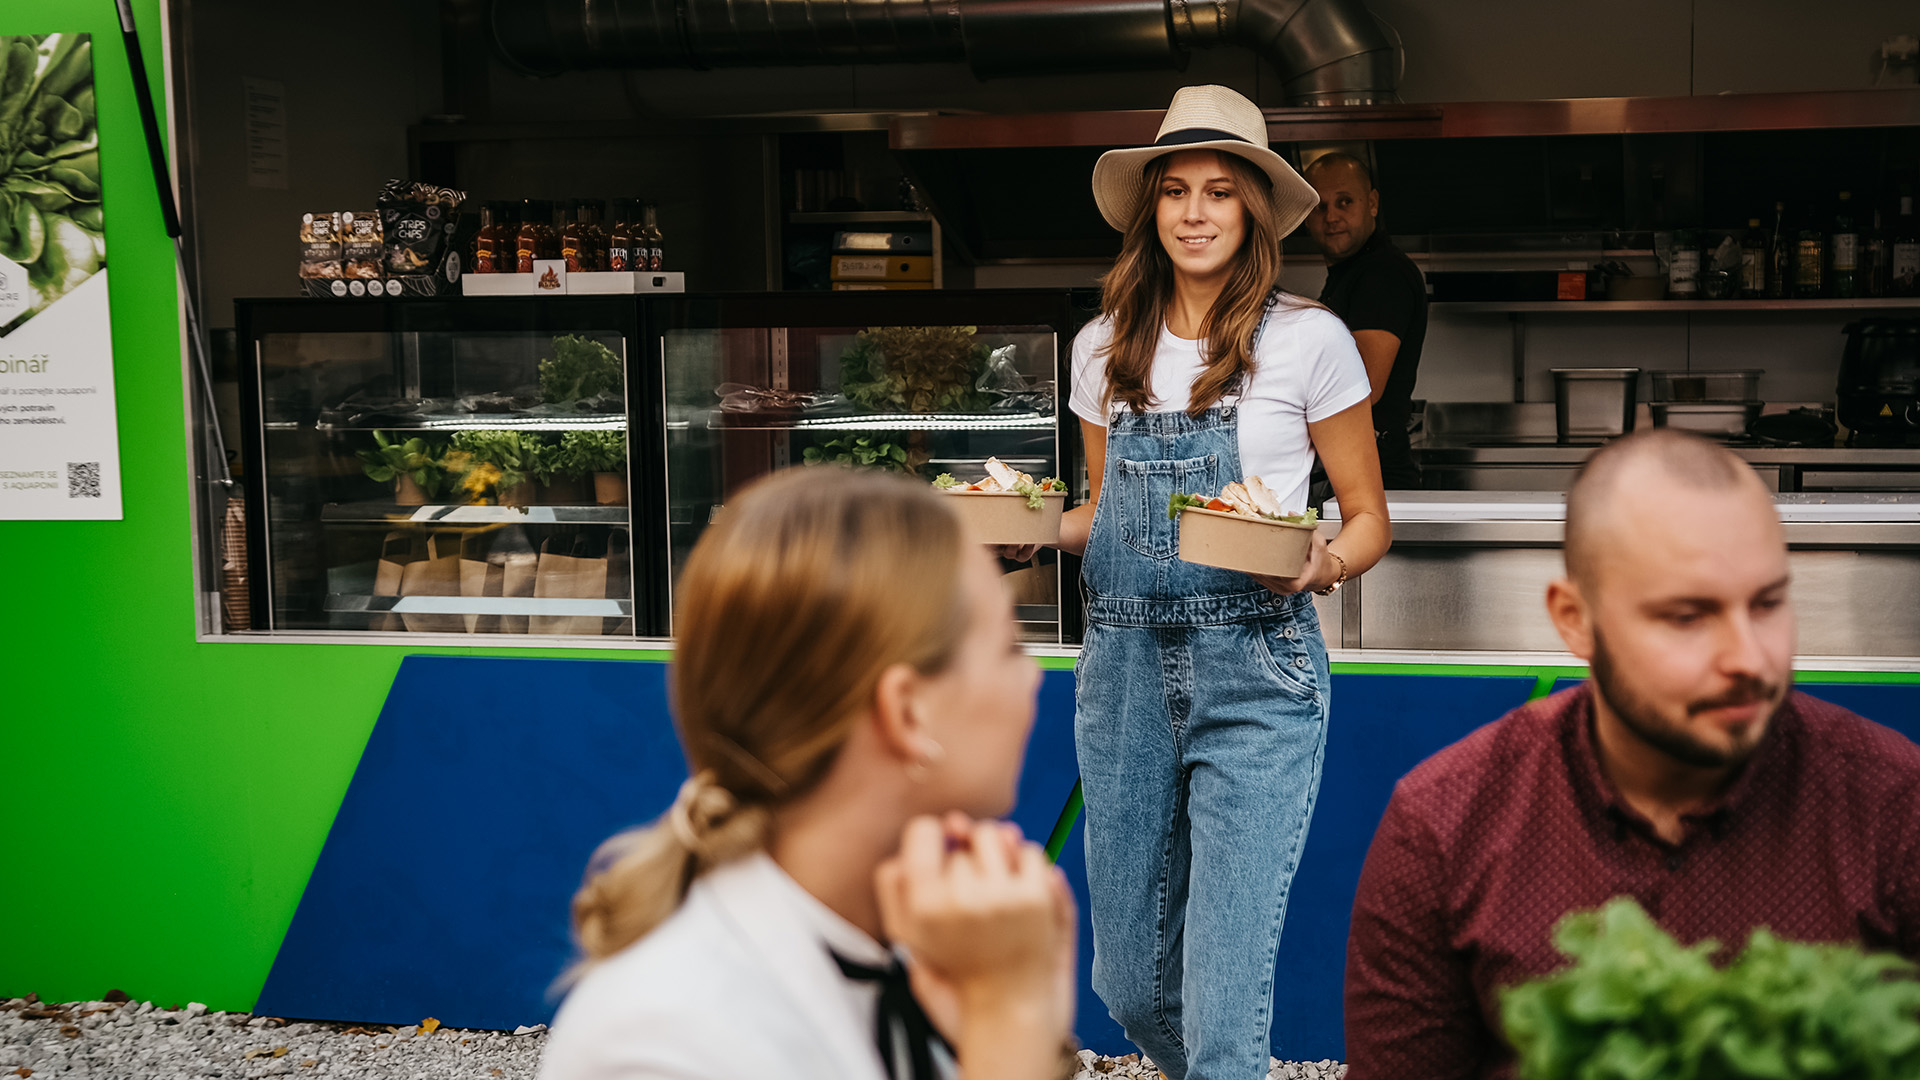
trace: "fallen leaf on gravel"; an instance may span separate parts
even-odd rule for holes
[[[124,991],[117,989],[109,989],[101,1000],[111,1003],[125,1003],[130,1000],[129,996]]]
[[[278,1058],[284,1056],[289,1052],[289,1047],[285,1046],[275,1047],[271,1052],[271,1057]]]
[[[78,1038],[82,1032],[77,1026],[69,1025],[65,1025],[60,1028],[60,1033],[69,1038]]]
[[[301,1068],[315,1068],[319,1063],[317,1059],[307,1059],[301,1063]]]
[[[351,1026],[342,1030],[341,1034],[352,1035],[373,1035],[378,1033],[373,1030],[362,1026]]]
[[[504,1074],[502,1069],[496,1067],[490,1070],[490,1075],[497,1077],[503,1076]]]
[[[61,1015],[58,1009],[28,1008],[21,1011],[20,1016],[24,1019],[40,1020],[45,1019],[53,1019]]]
[[[252,1060],[263,1055],[268,1052],[263,1048],[257,1048],[246,1051],[242,1057],[246,1060]]]
[[[432,1034],[441,1026],[440,1022],[435,1018],[429,1017],[420,1022],[419,1027],[422,1034]]]
[[[29,1077],[33,1074],[33,1070],[24,1066],[14,1069],[14,1075],[23,1078]]]

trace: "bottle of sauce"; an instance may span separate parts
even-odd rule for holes
[[[1761,227],[1761,221],[1758,217],[1749,219],[1741,241],[1739,296],[1744,299],[1762,299],[1766,296],[1767,273],[1767,238]]]
[[[1826,296],[1826,234],[1816,223],[1814,216],[1812,212],[1797,234],[1794,263],[1794,297],[1801,299],[1814,299]]]
[[[1840,191],[1838,195],[1838,206],[1829,240],[1830,277],[1829,284],[1830,295],[1836,298],[1855,298],[1858,294],[1860,236],[1853,214],[1850,191]]]
[[[631,200],[614,200],[612,204],[612,221],[608,230],[608,268],[615,272],[628,272],[634,270],[632,256],[634,223],[632,219]]]
[[[1877,207],[1873,212],[1872,228],[1862,233],[1859,278],[1859,295],[1870,298],[1880,298],[1888,295],[1890,254],[1881,212]]]
[[[475,238],[473,257],[473,272],[486,274],[514,272],[517,262],[517,226],[512,220],[512,212],[508,204],[486,203],[481,208],[481,226]]]
[[[572,220],[566,223],[561,237],[562,255],[569,273],[602,271],[606,269],[605,260],[607,245],[606,233],[598,225],[599,213],[598,203],[591,200],[574,200],[572,204]]]
[[[551,211],[547,204],[539,200],[528,199],[523,201],[520,225],[516,232],[516,258],[515,273],[533,273],[535,261],[545,258],[546,243],[543,235],[548,229],[543,223],[550,219]]]
[[[646,203],[643,207],[640,227],[637,231],[635,248],[645,247],[647,262],[645,266],[635,268],[651,271],[664,270],[663,245],[662,232],[657,222],[657,212],[654,204]]]

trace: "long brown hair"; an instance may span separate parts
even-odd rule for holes
[[[734,499],[696,545],[677,584],[676,651],[669,678],[677,726],[693,774],[666,815],[650,825],[619,834],[601,846],[573,903],[574,930],[584,958],[568,979],[647,934],[677,909],[694,877],[714,866],[764,847],[776,809],[813,789],[826,774],[886,670],[900,663],[934,675],[950,664],[966,633],[968,613],[960,576],[966,546],[949,503],[924,485],[889,475],[834,467],[790,469],[759,482]]]
[[[1282,236],[1278,230],[1270,179],[1259,169],[1233,153],[1218,152],[1245,211],[1245,235],[1227,281],[1199,328],[1208,352],[1206,367],[1193,383],[1188,413],[1196,417],[1219,401],[1228,389],[1253,373],[1252,338],[1282,269]],[[1173,297],[1174,279],[1172,262],[1159,238],[1157,223],[1159,192],[1170,154],[1149,161],[1142,176],[1143,194],[1124,234],[1122,250],[1114,266],[1102,279],[1102,311],[1112,319],[1112,335],[1106,351],[1109,400],[1121,400],[1137,413],[1153,407],[1150,376],[1162,326]]]

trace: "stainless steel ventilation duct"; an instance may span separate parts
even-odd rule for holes
[[[1361,0],[492,0],[493,30],[501,52],[513,64],[539,75],[586,68],[706,68],[909,62],[966,62],[979,77],[1092,70],[1183,67],[1188,49],[1242,44],[1271,60],[1287,75],[1286,100],[1295,105],[1375,104],[1393,100],[1396,78],[1394,51]]]

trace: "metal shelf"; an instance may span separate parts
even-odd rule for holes
[[[327,504],[320,513],[322,522],[375,524],[458,525],[522,524],[595,524],[624,525],[629,523],[628,507],[621,506],[579,505],[539,506],[504,506],[453,504],[410,506],[379,502]]]
[[[314,425],[316,430],[337,432],[503,430],[561,431],[574,430],[626,430],[628,425],[625,415],[598,417],[558,417],[473,414],[457,416],[416,418],[407,423],[338,425],[318,422]]]
[[[1920,297],[1908,298],[1770,300],[1520,301],[1458,301],[1434,302],[1430,305],[1433,310],[1455,313],[1557,314],[1590,313],[1721,313],[1819,311],[1920,311]]]
[[[537,597],[396,596],[328,593],[324,605],[325,611],[433,615],[509,615],[599,617],[625,618],[633,615],[633,602],[628,599]]]
[[[708,429],[719,431],[820,431],[824,432],[889,431],[1053,431],[1057,420],[1053,415],[1025,414],[998,416],[975,414],[885,414],[865,416],[804,418],[786,420],[760,419],[746,413],[725,413],[716,410],[709,415]]]

